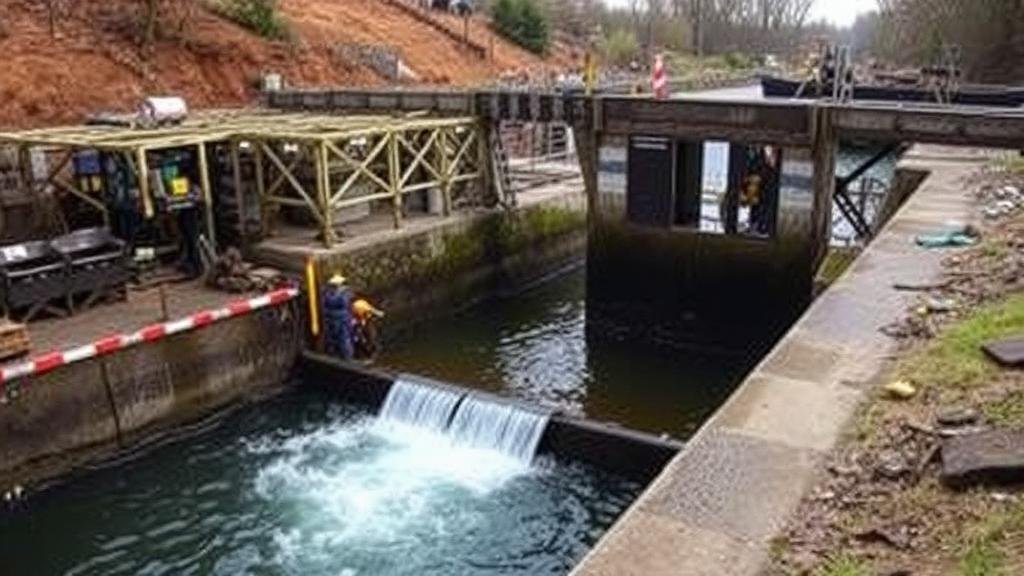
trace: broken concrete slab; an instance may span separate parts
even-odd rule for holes
[[[947,427],[958,428],[976,424],[980,419],[980,415],[977,410],[970,408],[957,407],[945,410],[936,415],[936,421],[939,425]]]
[[[993,430],[951,437],[944,440],[942,447],[942,481],[950,486],[961,488],[979,484],[1024,484],[1024,431]]]
[[[1003,366],[1008,367],[1020,367],[1024,366],[1024,335],[1020,335],[1012,338],[983,344],[982,348],[991,358]]]

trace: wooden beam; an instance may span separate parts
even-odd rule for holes
[[[388,146],[388,138],[381,138],[367,154],[366,158],[360,162],[350,156],[333,142],[324,141],[325,148],[353,169],[352,173],[347,177],[345,181],[331,196],[331,203],[335,202],[339,199],[352,187],[361,175],[374,182],[383,190],[388,190],[389,185],[371,171],[369,167],[380,155],[383,150]]]
[[[320,223],[324,224],[324,217],[319,208],[319,204],[313,200],[294,176],[291,172],[271,149],[264,143],[260,143],[266,155],[277,168],[296,192],[305,202],[306,206]],[[273,194],[272,190],[269,194]]]
[[[396,133],[400,145],[410,153],[414,155],[413,160],[402,175],[401,180],[401,186],[404,187],[414,172],[416,168],[422,165],[425,169],[433,173],[434,177],[440,179],[441,172],[435,169],[429,163],[425,162],[425,158],[430,151],[440,134],[444,132],[442,128],[431,132],[430,136],[418,152],[407,140],[401,133]]]
[[[633,98],[602,98],[594,127],[607,134],[628,136],[633,135],[661,136],[688,139],[719,139],[740,142],[762,142],[783,145],[809,145],[812,137],[811,117],[815,109],[812,103],[788,101],[784,103],[754,101],[744,102],[731,102],[676,100],[660,100]]]
[[[261,234],[269,234],[270,228],[269,223],[271,217],[270,213],[270,206],[266,199],[267,195],[264,178],[263,150],[258,142],[253,142],[252,147],[254,155],[254,165],[257,194],[260,210],[260,229]]]
[[[207,155],[207,148],[205,143],[199,143],[196,148],[198,159],[198,167],[200,179],[200,185],[203,198],[205,223],[207,230],[207,239],[215,254],[217,250],[217,244],[214,214],[213,197],[209,174],[209,167]]]
[[[320,144],[314,149],[317,180],[317,197],[323,214],[322,227],[323,241],[329,249],[335,241],[335,236],[333,228],[333,211],[330,199],[330,187],[328,165],[328,155],[326,142]]]
[[[239,241],[243,249],[247,246],[246,239],[246,229],[245,206],[243,188],[243,181],[241,172],[240,147],[238,140],[231,140],[230,145],[230,154],[235,203],[238,211],[237,216],[237,221],[239,236]]]
[[[104,225],[109,225],[109,214],[106,206],[101,202],[79,188],[70,182],[58,177],[54,177],[49,183],[64,190],[68,193],[83,201],[100,212],[103,219]]]
[[[361,174],[385,190],[390,190],[390,183],[385,181],[369,170],[369,166],[379,155],[384,150],[391,144],[391,137],[389,136],[381,139],[367,155],[366,159],[361,162],[355,160],[332,142],[324,140],[323,145],[336,156],[343,161],[354,167],[355,171],[333,197],[337,198],[341,196],[355,180],[357,175]]]
[[[152,219],[155,215],[155,210],[149,183],[149,171],[147,161],[147,149],[139,147],[135,153],[135,164],[139,190],[143,205],[143,214],[146,219]]]
[[[446,217],[450,215],[452,202],[451,195],[451,184],[452,168],[449,163],[448,152],[448,130],[443,128],[439,130],[440,134],[438,142],[438,149],[439,155],[438,162],[441,175],[440,178],[440,185],[443,203],[443,213]]]
[[[813,246],[812,261],[816,270],[827,254],[831,234],[832,211],[832,200],[835,183],[835,167],[839,141],[833,122],[833,116],[824,110],[818,110],[814,122],[814,142],[812,147],[813,173],[812,179],[813,187],[812,212],[813,232]]]
[[[402,225],[402,196],[400,192],[400,162],[398,138],[396,133],[393,133],[388,136],[388,143],[389,192],[392,194],[394,226],[398,230]]]

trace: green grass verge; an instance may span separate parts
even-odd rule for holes
[[[902,377],[913,381],[920,386],[929,386],[943,388],[969,388],[978,386],[994,375],[999,369],[995,363],[988,359],[980,348],[982,344],[992,340],[1024,333],[1024,294],[1016,294],[1001,302],[981,308],[963,320],[949,327],[937,336],[935,340],[922,350],[911,355],[901,363],[899,372]]]
[[[830,285],[836,281],[849,267],[859,255],[859,250],[842,248],[834,248],[829,250],[817,273],[817,279],[826,285]]]
[[[994,166],[999,170],[1013,174],[1019,174],[1024,175],[1024,157],[1015,153],[1011,154],[1001,155],[993,161]]]
[[[1024,428],[1024,391],[1014,391],[1001,400],[987,404],[984,408],[984,412],[987,420],[997,426],[1011,428]]]
[[[959,575],[964,576],[1015,576],[1008,566],[1007,550],[1011,542],[1020,542],[1024,535],[1024,503],[1018,503],[1014,508],[1007,512],[992,516],[970,531],[959,564]]]

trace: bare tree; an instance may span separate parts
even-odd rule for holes
[[[64,0],[46,0],[46,5],[49,31],[51,38],[56,36],[57,19],[63,14],[64,4]]]
[[[143,0],[144,4],[143,30],[142,41],[143,48],[150,47],[156,40],[157,25],[159,20],[160,6],[159,0]]]
[[[945,47],[954,45],[961,48],[964,56],[963,65],[968,76],[977,80],[1004,83],[1024,82],[1024,0],[880,0],[880,31],[876,36],[876,51],[888,60],[907,65],[933,64],[941,55]]]

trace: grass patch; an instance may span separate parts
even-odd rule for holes
[[[1018,503],[1014,508],[1007,512],[991,516],[970,532],[959,563],[959,575],[964,576],[1012,576],[1006,551],[1009,542],[1019,542],[1024,535],[1024,504]]]
[[[826,563],[814,572],[812,576],[872,576],[872,572],[869,565],[864,561],[847,554],[840,554],[830,558]]]
[[[834,248],[829,250],[817,273],[818,280],[826,285],[830,285],[836,281],[849,267],[858,256],[859,251],[854,249]]]
[[[783,558],[791,549],[790,543],[786,537],[781,535],[773,538],[769,541],[769,557],[773,562],[777,562]]]
[[[284,16],[279,12],[277,0],[214,0],[209,5],[211,10],[225,18],[232,21],[264,38],[275,40],[293,40],[293,35],[290,24]]]
[[[987,404],[984,408],[986,419],[990,422],[998,426],[1005,427],[1020,427],[1024,428],[1024,391],[1014,391],[1001,400]]]
[[[1017,294],[1001,302],[981,308],[965,319],[947,328],[931,343],[905,360],[898,371],[901,377],[911,380],[921,386],[970,388],[982,384],[999,370],[998,366],[986,357],[980,347],[984,342],[1024,332],[1024,294]]]
[[[1008,154],[1000,156],[993,161],[994,166],[997,170],[1013,174],[1024,175],[1024,156],[1014,153],[1016,154]]]
[[[1005,562],[1002,552],[992,542],[985,540],[977,540],[969,546],[960,563],[960,575],[965,576],[1001,576],[1005,573],[1002,568]]]

